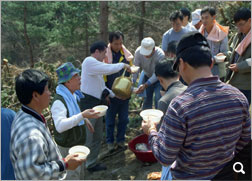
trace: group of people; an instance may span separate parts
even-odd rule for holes
[[[234,16],[234,21],[238,31],[232,38],[228,48],[228,28],[222,26],[217,23],[215,19],[215,8],[204,7],[200,12],[202,24],[198,31],[187,32],[179,38],[176,49],[175,58],[173,60],[172,68],[165,68],[161,64],[156,66],[156,77],[161,76],[160,84],[167,75],[170,70],[170,81],[172,70],[179,73],[182,79],[188,87],[180,92],[170,101],[168,105],[163,104],[167,109],[165,116],[163,118],[161,125],[156,125],[149,120],[143,120],[142,125],[143,131],[149,135],[149,142],[153,153],[157,159],[162,165],[162,173],[161,180],[196,180],[231,180],[240,179],[251,180],[251,121],[249,108],[251,101],[251,11],[246,8],[242,8],[237,11]],[[175,12],[171,17],[174,27],[164,34],[163,40],[169,41],[178,35],[176,25],[182,24],[182,15],[179,19],[180,12]],[[218,54],[225,55],[228,62],[228,66],[217,64],[213,56]],[[243,164],[244,173],[235,173],[233,169],[235,162],[239,162]],[[166,70],[166,76],[160,72],[162,68]],[[174,20],[175,13],[176,13],[178,18]],[[166,51],[168,57],[171,53]],[[181,28],[180,33],[185,29]],[[166,96],[172,96],[172,93]],[[160,101],[166,98],[162,97]],[[197,21],[193,23],[197,25]],[[180,89],[176,88],[175,91]]]
[[[107,154],[127,149],[125,142],[125,135],[128,122],[129,100],[114,94],[112,87],[114,80],[127,70],[126,76],[133,74],[133,82],[136,82],[140,73],[139,85],[135,92],[137,94],[145,93],[142,109],[151,109],[153,105],[153,97],[155,93],[155,108],[164,112],[164,116],[159,125],[155,125],[151,121],[143,120],[142,125],[143,131],[148,135],[153,154],[162,165],[162,180],[175,179],[213,179],[220,172],[248,145],[251,135],[249,108],[251,100],[251,69],[250,65],[251,53],[251,11],[246,8],[241,8],[235,13],[234,20],[238,32],[232,39],[232,43],[228,47],[228,27],[221,26],[215,20],[216,14],[214,8],[206,7],[201,10],[197,8],[192,14],[192,20],[190,24],[191,13],[186,7],[171,14],[170,19],[172,26],[163,36],[161,48],[155,45],[155,41],[150,37],[144,38],[134,55],[123,45],[124,37],[120,31],[109,33],[109,45],[102,41],[97,41],[90,46],[90,56],[83,60],[81,71],[68,61],[57,68],[58,83],[51,107],[54,137],[50,134],[45,119],[42,114],[43,110],[49,107],[51,93],[48,88],[49,77],[39,70],[29,69],[17,76],[15,86],[16,94],[22,106],[12,123],[11,132],[9,139],[10,149],[4,152],[9,152],[16,179],[68,179],[83,180],[85,167],[90,173],[107,169],[106,165],[100,163],[98,158],[103,137],[103,117],[99,117],[99,112],[93,111],[93,107],[99,105],[107,105],[108,109],[105,118]],[[68,154],[69,149],[76,145],[85,145],[91,150],[86,160],[79,158],[77,154]],[[228,63],[227,72],[225,62],[216,63],[214,55],[225,55]],[[140,66],[139,72],[131,72],[131,65]],[[5,111],[1,109],[1,117],[7,118]],[[9,111],[10,119],[14,119],[14,113]],[[6,130],[10,129],[10,123],[8,123]],[[115,139],[115,126],[117,134]],[[228,80],[228,84],[223,82]]]

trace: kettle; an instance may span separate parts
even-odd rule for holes
[[[115,95],[124,99],[126,99],[130,98],[132,92],[132,88],[131,90],[132,85],[131,78],[129,77],[125,77],[124,74],[125,76],[126,68],[123,73],[120,77],[117,77],[114,81],[112,86],[112,90],[115,94]]]

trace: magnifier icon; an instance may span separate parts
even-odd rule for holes
[[[235,162],[233,166],[233,170],[237,173],[241,173],[240,172],[243,174],[245,174],[245,171],[243,169],[243,164],[240,162]],[[238,171],[235,166],[238,165],[242,168],[239,169]]]

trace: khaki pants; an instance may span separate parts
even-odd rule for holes
[[[83,164],[74,170],[73,171],[71,170],[67,170],[67,174],[65,180],[84,180],[85,164],[84,162]],[[66,157],[69,153],[68,152],[69,148],[65,147],[60,147],[62,146],[57,145],[62,155],[62,157]]]

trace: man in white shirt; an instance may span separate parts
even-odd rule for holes
[[[183,15],[183,25],[187,30],[188,28],[189,33],[191,31],[197,31],[197,30],[189,21],[191,17],[191,13],[188,8],[181,8],[180,10]]]
[[[51,110],[53,121],[54,133],[54,137],[60,151],[63,157],[67,156],[69,150],[72,146],[81,145],[85,144],[86,133],[85,126],[86,125],[90,132],[94,133],[94,128],[87,118],[98,118],[98,113],[91,109],[88,109],[82,112],[80,110],[79,106],[77,102],[78,96],[75,92],[80,89],[80,77],[79,75],[80,71],[74,67],[72,63],[68,62],[58,67],[56,71],[58,76],[58,85],[56,88],[56,94],[53,101],[52,105]],[[68,171],[66,178],[68,180],[84,180],[84,163],[82,166],[72,171]]]
[[[81,110],[88,109],[98,105],[105,104],[109,104],[109,97],[113,98],[115,95],[112,91],[105,86],[103,75],[109,75],[117,72],[126,67],[130,72],[130,67],[128,64],[122,63],[108,64],[103,62],[103,60],[106,56],[106,50],[107,46],[105,42],[99,41],[91,45],[90,50],[91,55],[84,60],[82,64],[81,85],[81,90],[85,97],[80,100],[80,106]],[[107,169],[105,165],[99,164],[97,163],[97,159],[100,151],[103,134],[103,118],[96,119],[89,119],[94,128],[94,133],[89,133],[91,132],[86,131],[87,136],[87,140],[86,144],[90,149],[90,153],[87,159],[86,165],[88,172],[93,172]]]

